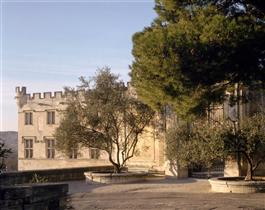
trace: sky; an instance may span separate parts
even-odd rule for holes
[[[156,15],[153,9],[154,5],[154,0],[107,0],[103,1],[77,0],[43,0],[39,1],[35,0],[2,0],[1,5],[1,89],[1,114],[0,131],[17,131],[17,108],[15,98],[15,86],[27,86],[27,93],[61,91],[66,86],[74,87],[79,84],[78,78],[81,76],[89,77],[95,75],[96,70],[105,66],[111,67],[112,72],[119,74],[121,78],[126,82],[130,80],[128,75],[129,71],[129,66],[133,60],[131,53],[132,47],[132,36],[134,33],[142,30],[152,22]]]

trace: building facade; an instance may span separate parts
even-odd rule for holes
[[[53,136],[55,129],[59,126],[62,115],[61,111],[65,109],[67,97],[63,92],[57,92],[33,93],[32,95],[27,93],[26,87],[16,87],[16,98],[18,110],[18,170],[50,169],[59,168],[85,167],[99,165],[110,165],[105,152],[94,148],[85,148],[73,149],[72,153],[68,155],[63,154],[55,149],[56,140]],[[128,163],[129,166],[134,167],[142,167],[148,169],[164,170],[166,162],[164,152],[164,139],[154,127],[148,127],[141,136],[136,151],[135,155]]]
[[[100,151],[94,148],[74,148],[70,154],[66,155],[55,149],[56,139],[52,136],[59,125],[62,117],[62,111],[67,107],[67,97],[64,92],[58,91],[53,93],[49,92],[28,94],[25,87],[16,87],[16,98],[18,109],[18,170],[29,170],[67,168],[108,165],[110,165],[108,158],[104,151]],[[139,140],[134,157],[128,161],[127,166],[132,167],[165,171],[166,175],[181,177],[188,177],[187,169],[179,169],[176,164],[168,161],[165,156],[165,140],[164,133],[160,129],[162,121],[158,119],[156,125],[151,126],[146,128]],[[236,118],[240,115],[242,119],[250,113],[254,112],[258,109],[265,107],[265,98],[263,93],[259,94],[255,94],[256,99],[250,103],[230,106],[228,101],[222,105],[217,107],[213,107],[210,117],[219,120],[227,118]],[[224,176],[240,176],[245,166],[243,161],[240,166],[233,158],[227,160],[225,165],[224,172]],[[166,118],[167,123],[166,127],[174,124],[175,114],[170,112]],[[257,174],[265,174],[265,165],[263,164],[257,169]],[[128,87],[129,94],[134,95],[134,91]]]

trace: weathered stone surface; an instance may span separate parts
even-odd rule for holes
[[[79,150],[79,158],[75,159],[70,159],[65,155],[56,150],[55,153],[55,158],[51,159],[47,158],[46,143],[48,138],[53,138],[54,131],[59,126],[62,115],[61,110],[65,110],[67,106],[67,98],[71,96],[65,93],[57,91],[53,93],[49,92],[28,94],[26,87],[16,87],[16,99],[18,107],[18,170],[34,170],[47,169],[68,168],[92,166],[105,165],[110,164],[107,153],[104,150],[100,151],[100,159],[92,159],[90,151],[87,147]],[[145,130],[139,137],[140,139],[137,145],[137,154],[127,162],[128,165],[141,166],[145,166],[149,168],[156,167],[162,167],[165,159],[164,150],[164,139],[162,135],[158,135],[156,130],[153,126],[149,126]],[[28,138],[33,140],[33,158],[25,158],[24,146],[24,139]],[[55,120],[53,124],[47,124],[47,113],[49,110],[54,111]],[[25,125],[25,112],[32,112],[32,124]],[[132,87],[128,85],[128,93],[130,94],[134,92]],[[82,98],[82,94],[80,91],[81,96]]]
[[[64,169],[57,169],[43,170],[25,171],[15,172],[1,173],[0,176],[0,186],[3,185],[13,185],[18,184],[29,183],[32,179],[33,175],[37,174],[36,175],[45,179],[50,182],[66,181],[73,180],[80,180],[85,179],[84,172],[89,171],[100,171],[113,170],[113,166],[93,166],[89,167],[80,168]]]
[[[1,210],[24,210],[23,207],[24,206],[1,206]]]
[[[100,173],[90,172],[86,172],[85,174],[87,183],[95,183],[93,182],[100,183],[110,184],[123,183],[127,183],[140,182],[153,179],[161,179],[165,178],[165,175],[164,174],[160,174],[144,172],[132,173],[134,172],[118,173],[120,174],[114,173]]]
[[[23,204],[23,199],[7,199],[3,200],[0,200],[0,206],[19,206]]]
[[[32,188],[29,186],[23,186],[15,187],[17,186],[14,186],[10,187],[0,187],[1,197],[2,200],[6,200],[13,199],[11,200],[25,198],[31,196],[32,196]]]
[[[263,181],[244,181],[244,178],[242,177],[226,177],[224,178],[213,178],[209,180],[210,184],[211,184],[211,188],[213,192],[230,193],[250,193],[265,192],[265,180]],[[234,180],[234,179],[238,179],[239,180]]]
[[[45,201],[44,202],[40,202],[36,203],[26,204],[24,205],[24,209],[31,210],[50,210],[48,204],[49,206],[49,202]]]
[[[51,183],[47,184],[34,184],[28,185],[8,186],[10,187],[5,186],[1,186],[0,191],[0,209],[3,210],[18,210],[16,209],[23,210],[56,210],[63,209],[65,205],[65,201],[68,190],[68,184],[60,184]]]

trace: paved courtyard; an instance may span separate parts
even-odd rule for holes
[[[101,184],[87,184],[83,181],[69,182],[69,196],[68,201],[69,209],[85,210],[114,209],[124,210],[129,209],[139,210],[146,209],[150,210],[155,209],[165,210],[186,209],[208,209],[221,209],[228,210],[233,209],[256,210],[265,209],[265,193],[251,194],[233,194],[211,193],[210,190],[210,186],[207,180],[197,179],[185,179],[181,180],[171,179],[166,179],[164,180],[157,180],[133,184],[115,184],[111,185]]]

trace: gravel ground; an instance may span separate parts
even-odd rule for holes
[[[166,179],[164,180],[157,180],[133,184],[115,184],[111,185],[101,184],[87,184],[83,181],[69,182],[69,188],[68,209],[84,210],[105,209],[111,210],[114,209],[124,210],[129,209],[139,210],[150,209],[148,210],[157,209],[164,210],[185,209],[189,210],[190,209],[221,209],[228,210],[233,209],[256,210],[265,210],[265,193],[249,194],[238,194],[216,193],[210,192],[210,186],[207,180],[193,179],[185,179],[181,180],[173,179]]]

